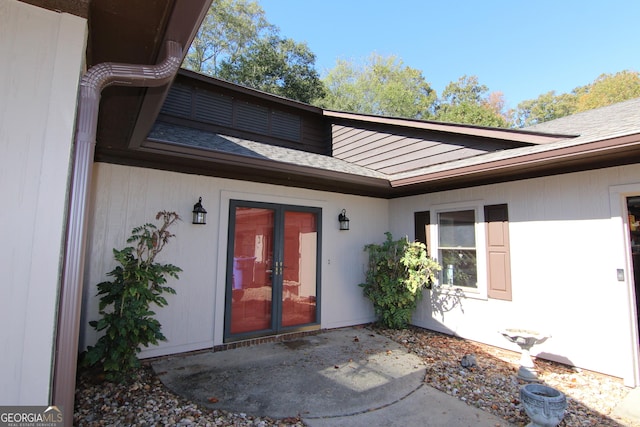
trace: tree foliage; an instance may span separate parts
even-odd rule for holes
[[[267,21],[264,11],[256,1],[246,0],[214,0],[195,39],[192,44],[183,64],[184,68],[225,79],[234,83],[308,103],[324,95],[324,87],[315,68],[315,56],[305,43],[297,43],[290,39],[280,37],[278,28]]]
[[[373,53],[365,64],[360,65],[341,59],[324,79],[327,89],[327,96],[316,103],[323,108],[360,113],[416,119],[429,119],[448,122],[500,127],[507,127],[509,123],[508,115],[504,113],[504,98],[500,92],[489,93],[487,86],[479,84],[477,76],[463,76],[456,82],[451,82],[445,89],[440,98],[425,80],[420,71],[404,66],[401,60],[394,56],[385,57]]]
[[[95,330],[104,333],[93,347],[89,347],[82,362],[88,366],[101,365],[107,379],[115,381],[126,381],[140,364],[137,355],[141,350],[139,346],[157,345],[159,341],[167,340],[161,331],[161,325],[150,309],[151,303],[161,307],[168,305],[164,293],[175,294],[175,290],[167,285],[167,277],[177,278],[181,269],[171,264],[156,263],[155,258],[174,235],[169,232],[169,227],[180,219],[176,212],[160,211],[155,218],[163,220],[160,228],[148,223],[133,229],[132,234],[126,243],[135,243],[135,246],[128,246],[121,250],[113,249],[114,257],[119,265],[106,274],[114,279],[97,284],[101,320],[88,322]]]
[[[306,43],[297,43],[291,39],[284,39],[274,35],[268,38],[261,39],[253,43],[241,54],[222,61],[218,73],[218,77],[259,90],[304,102],[309,103],[313,100],[324,96],[324,86],[315,68],[315,56],[309,49]]]
[[[248,0],[213,0],[200,28],[190,48],[183,64],[185,68],[213,76],[217,75],[219,65],[222,60],[238,56],[254,42],[262,37],[268,37],[278,31],[276,27],[270,24],[266,19],[264,11],[257,2]]]
[[[267,92],[334,110],[415,119],[430,119],[449,122],[498,127],[521,127],[555,119],[579,112],[612,104],[640,96],[640,73],[628,70],[612,74],[603,74],[590,84],[577,87],[569,93],[546,92],[534,99],[522,101],[513,111],[505,111],[504,96],[499,92],[490,92],[487,86],[479,83],[476,76],[464,76],[448,85],[439,98],[419,70],[404,65],[401,59],[393,55],[386,57],[374,54],[362,63],[344,60],[337,61],[336,66],[321,80],[315,68],[316,57],[306,44],[279,36],[279,28],[269,23],[262,8],[256,0],[213,0],[209,11],[183,63],[183,67]]]
[[[459,105],[464,103],[477,104],[482,103],[488,90],[487,86],[479,83],[477,76],[469,76],[465,75],[460,77],[457,82],[450,82],[444,90],[441,96],[441,102],[451,105]]]
[[[497,127],[508,127],[507,117],[503,115],[504,101],[500,93],[489,93],[488,87],[479,83],[477,76],[464,76],[459,78],[457,82],[450,82],[442,93],[437,105],[435,119],[439,121]]]
[[[518,104],[518,109],[515,123],[518,127],[522,127],[557,119],[572,114],[576,111],[576,98],[575,94],[566,94],[556,95],[555,91],[550,91],[533,100],[527,100]]]
[[[373,53],[363,65],[351,61],[339,60],[336,65],[323,80],[327,89],[327,95],[315,103],[319,106],[329,109],[350,112],[417,119],[428,119],[432,117],[433,105],[436,98],[436,94],[425,79],[420,71],[404,65],[402,61],[395,56],[384,57]]]
[[[602,107],[634,98],[640,97],[640,73],[626,70],[613,74],[602,74],[580,94],[578,94],[576,105],[576,112],[586,111],[592,109]]]
[[[613,74],[602,74],[593,82],[587,85],[577,87],[570,92],[557,95],[554,90],[541,95],[537,99],[523,101],[518,105],[515,125],[521,127],[556,119],[580,112],[602,107],[634,98],[640,97],[640,73],[626,70]]]

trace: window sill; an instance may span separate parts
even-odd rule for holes
[[[431,291],[439,293],[443,295],[461,297],[473,299],[483,300],[487,300],[487,293],[478,288],[469,288],[460,286],[448,285],[441,285],[435,284]]]

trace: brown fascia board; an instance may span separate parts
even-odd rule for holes
[[[536,145],[545,144],[569,138],[574,138],[579,135],[565,135],[501,128],[496,128],[454,123],[439,122],[380,116],[362,114],[327,110],[323,110],[324,116],[337,119],[342,119],[359,122],[371,123],[417,129],[443,132],[501,140],[532,144]]]
[[[163,47],[159,57],[163,57],[166,41],[175,41],[181,44],[183,48],[183,58],[185,57],[192,42],[195,37],[204,18],[209,9],[212,0],[176,0],[165,31],[160,43]],[[161,87],[149,88],[145,91],[137,119],[130,137],[128,147],[134,149],[140,146],[152,128],[171,86],[170,84]]]
[[[144,151],[168,154],[188,159],[204,159],[218,163],[233,165],[241,172],[243,168],[254,169],[261,169],[274,172],[301,175],[306,175],[320,179],[328,179],[337,180],[346,184],[355,183],[388,189],[391,187],[388,179],[353,174],[342,172],[304,166],[267,159],[262,159],[236,155],[213,150],[206,150],[196,147],[173,143],[167,143],[148,139],[140,151]]]
[[[606,167],[618,165],[631,164],[640,162],[640,133],[634,134],[595,141],[502,159],[422,174],[400,179],[391,179],[390,184],[395,190],[404,187],[418,186],[423,189],[431,186],[433,191],[444,189],[461,188],[465,186],[499,182]],[[403,194],[407,191],[396,191],[396,195]]]
[[[387,179],[364,176],[242,156],[171,143],[149,140],[137,151],[125,150],[118,152],[97,150],[96,160],[108,162],[210,176],[281,185],[388,199],[482,185],[630,164],[640,163],[640,133],[628,135],[532,153],[429,173],[401,179]]]
[[[144,146],[135,151],[111,149],[96,151],[96,161],[101,162],[207,176],[255,182],[370,197],[390,198],[390,185],[388,180],[320,169],[251,158],[213,151],[207,154],[197,148],[146,140]]]

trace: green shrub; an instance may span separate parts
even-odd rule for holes
[[[422,294],[422,289],[430,289],[435,279],[435,273],[440,269],[440,265],[434,260],[428,257],[426,247],[422,242],[409,242],[406,237],[394,241],[391,234],[387,231],[385,243],[379,244],[370,244],[365,246],[364,250],[368,252],[369,262],[365,283],[360,284],[365,294],[373,303],[375,312],[381,324],[387,327],[395,329],[401,329],[407,326]]]
[[[127,243],[137,243],[120,250],[113,249],[114,256],[119,265],[106,275],[113,277],[113,281],[106,281],[98,284],[99,312],[102,318],[88,323],[97,331],[105,331],[94,347],[89,347],[83,359],[83,365],[88,366],[101,365],[107,379],[120,382],[127,380],[140,364],[137,355],[141,350],[139,346],[157,345],[159,341],[167,341],[161,330],[161,325],[150,309],[151,303],[161,307],[168,305],[162,294],[166,293],[175,294],[175,290],[166,285],[167,277],[179,278],[177,274],[182,269],[170,264],[162,264],[155,262],[155,258],[174,235],[168,231],[169,227],[181,218],[174,212],[161,211],[156,216],[156,220],[163,220],[160,228],[148,223],[133,229],[132,234]]]

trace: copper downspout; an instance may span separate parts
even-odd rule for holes
[[[108,86],[115,85],[142,87],[155,87],[165,85],[172,80],[182,61],[182,47],[178,42],[168,41],[166,45],[166,57],[163,62],[153,66],[112,63],[102,63],[91,68],[83,77],[80,83],[73,167],[67,223],[67,236],[60,294],[57,314],[58,318],[53,367],[53,389],[52,400],[54,405],[63,408],[65,426],[71,426],[73,419],[75,386],[84,268],[88,198],[91,181],[97,129],[98,115],[101,91]]]

